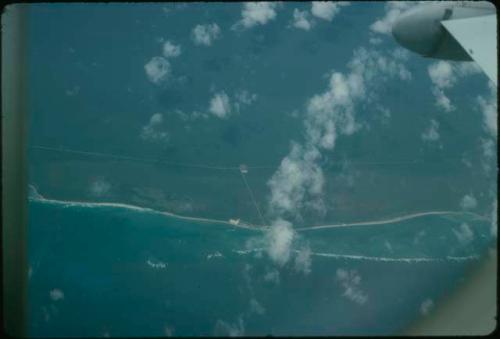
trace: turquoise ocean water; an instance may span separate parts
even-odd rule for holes
[[[263,249],[249,247],[249,239],[263,236],[261,231],[234,227],[223,224],[205,224],[182,220],[152,211],[92,204],[30,200],[29,240],[30,244],[29,333],[35,336],[195,336],[239,334],[250,335],[316,335],[387,334],[399,331],[419,316],[422,303],[428,299],[436,301],[459,284],[465,270],[477,261],[491,241],[490,222],[469,214],[429,215],[393,223],[299,231],[301,241],[308,241],[312,252],[311,270],[309,274],[298,273],[290,263],[282,267],[274,266]],[[474,234],[468,243],[460,242],[457,229],[465,221]],[[360,295],[357,300],[348,298],[348,288],[341,278],[343,271],[351,278],[350,290]]]

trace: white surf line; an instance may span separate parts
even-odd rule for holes
[[[258,214],[261,220],[262,224],[262,225],[260,226],[265,227],[266,223],[261,212],[257,203],[255,199],[252,191],[247,181],[244,173],[240,171],[241,176],[243,180],[248,191],[252,201],[256,208]]]
[[[361,226],[376,225],[396,223],[402,221],[425,216],[432,215],[438,215],[461,214],[469,214],[477,217],[483,220],[488,219],[483,216],[479,215],[475,213],[463,211],[430,211],[424,212],[411,214],[384,220],[374,221],[357,222],[351,223],[345,223],[325,225],[313,226],[296,228],[295,231],[309,231],[321,229],[334,228],[346,227]]]
[[[311,252],[311,255],[322,257],[325,257],[337,259],[343,259],[362,260],[366,261],[389,262],[419,263],[432,262],[440,262],[455,261],[457,262],[471,260],[478,260],[480,257],[477,255],[466,256],[460,257],[452,256],[448,256],[440,258],[432,257],[379,257],[358,255],[342,254],[333,253]],[[243,255],[249,254],[253,252],[260,252],[264,250],[264,248],[253,248],[255,249],[239,250],[234,250],[232,251],[238,254]],[[293,252],[297,253],[301,252],[298,250],[292,250]]]
[[[455,261],[457,262],[471,260],[478,260],[479,256],[475,255],[460,257],[451,256],[447,256],[442,258],[416,257],[402,257],[398,258],[388,257],[377,257],[358,255],[339,254],[331,253],[312,252],[311,255],[325,257],[340,259],[367,260],[365,261],[391,262],[403,262],[410,263],[433,262],[438,262]]]
[[[236,225],[224,220],[211,219],[198,217],[191,217],[180,215],[165,211],[160,211],[145,207],[140,207],[138,206],[120,203],[100,202],[67,201],[43,198],[29,198],[27,199],[39,202],[60,205],[64,207],[70,206],[85,207],[114,207],[138,211],[142,212],[146,212],[164,215],[184,220],[187,220],[201,223],[218,224],[222,224],[234,227],[258,231],[263,230],[259,226],[246,223],[245,224],[250,226],[241,225],[241,224]]]

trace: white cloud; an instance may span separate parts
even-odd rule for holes
[[[266,250],[268,254],[272,261],[281,266],[282,266],[289,260],[290,256],[292,243],[294,239],[295,235],[295,231],[293,229],[292,224],[282,219],[277,219],[267,230],[265,236],[266,246]]]
[[[164,329],[164,333],[166,337],[172,337],[174,334],[174,328],[170,326],[166,325],[165,325]]]
[[[495,85],[490,81],[489,86],[490,92],[488,97],[486,99],[480,95],[477,99],[481,110],[483,114],[483,123],[486,130],[490,135],[492,137],[495,139],[497,138],[497,113],[498,115],[497,106],[497,91]]]
[[[439,124],[436,120],[432,119],[431,119],[429,128],[425,131],[422,133],[421,138],[425,141],[437,141],[440,137],[438,129],[439,129]]]
[[[377,37],[370,37],[369,42],[371,43],[369,44],[377,45],[381,43],[382,43],[382,39],[381,39]]]
[[[281,246],[269,246],[273,250],[268,250],[270,257],[280,265],[284,265],[290,258],[289,248],[292,242],[294,234],[291,224],[283,219],[290,217],[301,220],[301,209],[311,209],[315,212],[322,214],[326,213],[326,206],[322,198],[325,179],[320,163],[322,157],[321,150],[333,150],[338,137],[345,135],[351,135],[361,128],[355,118],[355,109],[357,104],[371,102],[375,99],[374,91],[369,89],[379,87],[384,82],[392,78],[398,78],[406,81],[411,79],[411,75],[403,63],[407,58],[407,54],[396,49],[391,57],[372,49],[358,48],[348,64],[348,73],[332,71],[329,76],[329,82],[326,90],[311,97],[305,105],[305,139],[303,143],[292,142],[290,151],[282,160],[278,169],[266,183],[270,189],[269,204],[269,211],[280,227],[271,227],[265,237],[281,239]],[[303,252],[296,261],[305,271],[309,270],[307,263],[307,252]]]
[[[234,96],[234,105],[237,112],[239,112],[242,107],[244,106],[248,106],[255,102],[257,98],[257,96],[254,92],[253,94],[246,90],[238,90]]]
[[[240,315],[237,322],[233,324],[220,320],[217,321],[215,327],[215,335],[220,336],[227,336],[231,337],[242,336],[244,335],[244,323],[242,318]]]
[[[251,313],[255,313],[259,315],[261,315],[265,314],[266,310],[265,309],[256,299],[252,298],[250,301],[250,311]]]
[[[214,41],[220,37],[221,32],[220,27],[215,23],[211,23],[213,24],[198,25],[193,28],[191,35],[193,41],[196,45],[211,46]]]
[[[242,18],[238,23],[233,26],[234,29],[243,28],[249,28],[253,27],[257,25],[264,25],[276,18],[276,10],[280,4],[277,2],[268,2],[264,1],[262,2],[244,2],[241,14]]]
[[[430,77],[432,82],[439,88],[448,88],[452,87],[455,83],[457,79],[456,75],[450,62],[446,61],[440,60],[428,66],[428,73]]]
[[[172,42],[167,40],[167,41],[164,42],[163,47],[163,56],[166,58],[171,58],[180,56],[182,52],[181,46],[173,44]]]
[[[106,195],[110,191],[111,187],[111,184],[105,180],[101,178],[92,182],[90,186],[90,191],[92,195],[99,197]]]
[[[69,89],[65,91],[65,94],[69,96],[73,96],[78,95],[79,91],[80,93],[80,87],[78,85],[74,85],[72,89]]]
[[[483,155],[486,159],[490,160],[494,158],[496,154],[497,147],[497,143],[496,140],[490,139],[482,139],[482,143],[481,146],[483,150]]]
[[[388,1],[385,5],[385,12],[384,17],[378,19],[374,23],[370,25],[370,30],[375,33],[390,35],[391,33],[393,25],[397,19],[403,12],[416,5],[416,2],[410,1]]]
[[[310,273],[311,271],[311,250],[309,246],[304,246],[299,250],[297,255],[295,258],[295,269],[297,272],[301,272],[306,275]]]
[[[468,210],[476,208],[477,204],[477,200],[475,198],[472,194],[468,195],[465,195],[462,199],[460,205],[462,209]]]
[[[50,297],[53,301],[57,301],[65,299],[64,298],[64,294],[62,290],[58,289],[54,289],[49,292]]]
[[[140,136],[143,140],[154,142],[165,142],[169,140],[169,135],[163,128],[163,117],[161,113],[156,113],[151,116],[149,123],[143,127],[141,131]]]
[[[311,5],[311,12],[314,16],[324,20],[330,21],[341,11],[341,7],[350,5],[350,3],[346,1],[313,1]]]
[[[295,28],[302,29],[307,31],[311,29],[313,25],[313,21],[311,20],[310,15],[307,11],[301,11],[296,8],[295,7],[293,14],[293,25]]]
[[[226,118],[230,115],[231,111],[231,107],[229,98],[227,94],[223,91],[220,92],[215,94],[213,98],[210,101],[209,112],[218,117],[219,118]]]
[[[271,210],[279,215],[285,213],[298,214],[299,209],[303,207],[303,202],[305,197],[313,198],[319,198],[322,193],[324,178],[321,168],[316,163],[316,159],[321,155],[316,148],[305,149],[300,145],[294,142],[290,154],[283,159],[278,169],[272,177],[267,183],[271,190],[270,204]]]
[[[437,87],[432,87],[432,92],[435,97],[435,104],[442,109],[447,112],[450,112],[456,109],[454,105],[452,105],[451,101],[445,94],[443,90]]]
[[[151,59],[144,67],[147,76],[150,81],[156,84],[158,84],[166,80],[170,74],[171,70],[170,64],[166,58],[156,56]]]
[[[459,229],[453,229],[453,232],[459,241],[459,242],[463,244],[467,244],[468,243],[474,239],[474,234],[470,227],[467,223],[463,223],[457,228]]]
[[[425,316],[429,314],[429,313],[434,307],[434,302],[431,300],[433,299],[427,299],[423,301],[420,306],[420,311],[421,315]]]
[[[454,63],[447,61],[440,60],[440,61],[435,62],[428,66],[428,73],[433,84],[432,92],[435,97],[435,104],[447,112],[455,110],[455,106],[451,102],[444,92],[445,89],[450,89],[455,86],[459,79],[461,78],[480,73],[481,71],[477,64],[473,62],[464,62]]]
[[[337,269],[336,274],[336,279],[341,285],[344,289],[344,293],[341,295],[356,303],[362,305],[366,303],[368,299],[368,297],[359,287],[361,280],[360,276],[356,270],[352,270],[348,271],[343,269]]]
[[[266,273],[263,278],[264,278],[264,281],[268,282],[272,282],[275,284],[279,284],[280,282],[280,275],[278,270],[274,269]]]

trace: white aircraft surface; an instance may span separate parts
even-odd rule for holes
[[[401,15],[395,23],[392,29],[393,36],[401,45],[408,49],[426,57],[448,60],[463,61],[475,61],[495,85],[497,85],[497,33],[496,8],[493,3],[485,1],[459,1],[455,2],[449,2],[422,4],[410,9]]]

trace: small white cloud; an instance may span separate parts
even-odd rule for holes
[[[291,247],[295,236],[295,232],[293,229],[292,224],[282,219],[277,219],[267,230],[265,236],[266,246],[266,250],[268,254],[272,261],[281,266],[287,263],[290,257],[291,251]]]
[[[175,331],[174,332],[174,328],[168,325],[165,325],[164,329],[164,333],[166,337],[171,337],[173,336]]]
[[[300,29],[306,30],[307,31],[311,29],[313,25],[313,21],[311,20],[309,12],[305,11],[301,11],[296,8],[295,7],[293,14],[293,27]]]
[[[161,113],[156,113],[151,116],[149,123],[147,125],[143,126],[141,131],[140,136],[143,140],[153,142],[165,142],[169,140],[169,135],[166,131],[162,129],[163,127],[163,117]]]
[[[244,106],[248,106],[255,102],[257,98],[257,94],[252,94],[246,90],[238,90],[234,96],[234,105],[236,112],[240,112],[241,108]]]
[[[323,172],[316,162],[320,155],[317,149],[313,148],[309,149],[305,149],[298,144],[294,143],[290,152],[282,161],[278,169],[267,183],[271,190],[270,204],[271,210],[279,214],[288,213],[298,215],[299,209],[303,207],[305,198],[320,199],[321,197],[324,184],[324,177]]]
[[[69,96],[73,96],[78,95],[78,94],[80,91],[80,87],[76,85],[74,86],[72,87],[74,88],[65,91],[65,94]]]
[[[152,115],[150,119],[150,125],[153,126],[161,124],[163,122],[163,118],[162,114],[158,113],[156,113]]]
[[[356,270],[352,270],[348,271],[343,269],[337,269],[336,274],[336,279],[341,285],[344,289],[344,293],[342,295],[348,299],[360,305],[362,305],[366,303],[368,299],[367,295],[359,288],[361,281],[361,277]]]
[[[313,1],[311,5],[311,12],[314,16],[327,21],[332,21],[335,16],[341,11],[341,7],[350,5],[350,2],[344,1]]]
[[[213,24],[198,25],[193,28],[191,35],[193,42],[197,45],[207,46],[211,46],[214,41],[220,37],[221,32],[220,27],[215,23],[211,23]]]
[[[167,40],[167,41],[164,42],[163,47],[163,56],[166,58],[172,58],[180,56],[182,52],[181,47],[180,45],[176,45],[172,43],[173,42]]]
[[[220,92],[215,94],[213,98],[210,101],[209,112],[216,116],[220,118],[226,118],[230,115],[231,111],[230,101],[228,95],[223,91]]]
[[[369,42],[371,44],[376,45],[380,45],[378,44],[382,43],[382,39],[381,39],[377,37],[370,37]]]
[[[440,61],[435,62],[428,66],[428,73],[433,84],[432,92],[435,97],[436,103],[437,106],[448,112],[455,110],[454,106],[444,92],[445,89],[451,89],[457,83],[460,78],[480,73],[481,71],[477,64],[473,63],[454,63],[447,61],[440,60]]]
[[[265,1],[261,2],[244,2],[241,14],[242,18],[238,23],[233,26],[233,29],[243,28],[247,29],[253,27],[257,25],[265,25],[270,21],[276,19],[276,10],[280,4],[276,2],[270,2]]]
[[[90,186],[90,190],[91,194],[97,197],[101,197],[104,196],[109,193],[109,192],[111,188],[111,184],[105,180],[101,178],[92,182]]]
[[[428,66],[428,73],[430,77],[432,82],[439,88],[449,88],[453,86],[456,82],[457,78],[450,62],[441,60]]]
[[[144,66],[147,77],[150,81],[156,84],[158,84],[166,80],[170,74],[171,69],[170,64],[167,59],[158,56],[153,58]]]
[[[64,294],[62,290],[58,289],[54,289],[49,292],[50,297],[53,301],[57,301],[65,299],[64,298]]]
[[[265,309],[256,299],[252,298],[250,301],[250,311],[251,313],[255,313],[259,315],[261,315],[265,314],[266,310]]]
[[[472,194],[468,195],[465,195],[462,199],[460,205],[462,209],[466,210],[470,210],[476,208],[477,204],[477,200],[475,198]]]
[[[497,113],[498,115],[497,106],[497,94],[496,87],[490,81],[489,85],[490,89],[490,95],[486,98],[479,96],[477,99],[481,110],[483,114],[483,123],[486,130],[490,135],[492,137],[496,139],[497,137]]]
[[[443,90],[437,87],[432,87],[432,92],[435,97],[435,104],[442,109],[447,112],[450,112],[456,109],[454,105],[452,104],[450,99],[446,96]]]
[[[385,12],[384,17],[378,19],[374,23],[370,25],[370,31],[380,34],[390,35],[392,30],[393,25],[403,12],[416,5],[416,2],[410,1],[388,1],[385,6]]]
[[[263,278],[264,278],[264,281],[269,282],[271,282],[275,284],[279,284],[280,282],[280,275],[278,270],[274,269],[266,273]]]
[[[214,331],[216,336],[227,336],[232,337],[243,336],[244,334],[244,323],[242,318],[240,315],[237,322],[233,324],[220,320],[217,321],[215,327],[215,331]]]
[[[463,223],[457,228],[459,229],[453,229],[453,232],[459,241],[461,243],[465,245],[474,239],[474,234],[470,227],[467,223]]]
[[[301,272],[306,275],[310,273],[311,271],[311,250],[309,246],[304,246],[299,250],[297,255],[295,258],[295,269],[297,272]]]
[[[439,140],[440,137],[439,132],[439,124],[436,120],[432,119],[431,119],[429,128],[425,131],[422,133],[421,138],[425,141],[430,141],[430,142]]]
[[[434,302],[431,300],[433,299],[427,299],[423,301],[420,306],[420,311],[421,315],[425,316],[429,314],[430,312],[434,307]]]
[[[496,140],[494,140],[489,138],[487,139],[482,139],[481,142],[481,147],[483,151],[483,157],[487,160],[492,160],[496,156],[497,144]]]

